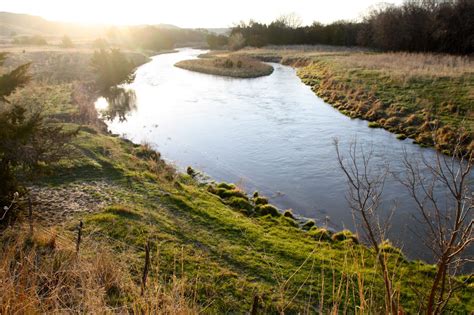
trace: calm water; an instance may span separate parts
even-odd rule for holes
[[[348,185],[337,163],[333,139],[338,137],[344,150],[355,137],[360,145],[373,146],[376,163],[388,162],[393,172],[402,170],[400,162],[404,148],[411,155],[433,155],[433,151],[412,145],[410,140],[398,141],[393,134],[380,129],[369,129],[366,121],[351,119],[341,114],[319,98],[306,86],[302,84],[292,68],[274,63],[275,72],[270,76],[254,79],[234,79],[191,72],[172,66],[178,61],[197,57],[201,50],[184,49],[178,53],[155,56],[151,62],[140,67],[137,71],[135,82],[127,87],[136,91],[136,106],[123,123],[116,119],[108,124],[112,132],[120,134],[137,143],[148,142],[161,152],[162,156],[183,169],[188,166],[201,170],[215,180],[240,183],[250,192],[257,190],[270,197],[271,202],[283,209],[292,208],[294,212],[305,217],[314,218],[322,225],[329,220],[329,226],[337,230],[344,227],[353,228],[353,221],[345,196]],[[403,243],[404,251],[414,258],[427,258],[427,252],[416,237],[410,231],[416,224],[410,215],[414,209],[401,185],[392,179],[387,179],[384,198],[389,207],[394,201],[397,205],[390,237],[397,244]],[[97,101],[99,107],[104,105],[104,99]]]

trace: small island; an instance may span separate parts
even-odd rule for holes
[[[219,57],[199,59],[186,60],[176,63],[175,66],[184,69],[197,72],[216,75],[240,78],[253,78],[270,75],[274,70],[272,66],[252,58],[237,56],[231,56],[227,57]]]

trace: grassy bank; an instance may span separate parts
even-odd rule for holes
[[[424,146],[432,146],[447,153],[451,151],[461,135],[461,147],[466,151],[472,151],[474,147],[473,137],[474,125],[473,107],[474,101],[474,62],[468,57],[429,54],[379,53],[351,49],[310,46],[308,47],[297,47],[253,49],[244,50],[238,53],[266,60],[278,60],[283,63],[297,67],[299,76],[305,84],[309,85],[316,94],[343,113],[351,117],[364,119],[370,121],[369,126],[384,128],[399,135],[400,139],[410,138],[415,142]]]
[[[214,57],[181,61],[175,64],[175,66],[184,69],[197,72],[216,75],[240,78],[254,78],[269,75],[273,72],[273,67],[260,61],[251,58],[231,56],[232,57]]]
[[[313,313],[317,312],[352,313],[383,313],[383,283],[372,253],[350,232],[333,234],[308,222],[304,227],[293,219],[290,212],[282,214],[262,196],[248,196],[236,186],[227,184],[206,184],[198,181],[193,170],[180,174],[147,145],[135,144],[106,132],[101,123],[93,119],[93,103],[88,91],[78,82],[43,83],[27,86],[12,96],[12,101],[38,106],[38,98],[49,123],[60,124],[66,129],[80,130],[69,146],[69,154],[56,164],[43,167],[29,183],[33,201],[34,233],[28,232],[27,201],[23,199],[20,210],[20,218],[25,224],[18,223],[2,233],[0,244],[0,281],[6,289],[0,290],[0,313],[12,313],[18,310],[28,313],[82,312],[91,313],[120,312],[141,313],[245,313],[254,308],[260,313]],[[418,292],[427,292],[436,268],[425,263],[407,260],[399,250],[387,245],[386,252],[401,304],[407,312],[416,313],[420,307]],[[469,313],[474,307],[474,288],[458,279],[453,280],[460,285],[449,306],[450,313]],[[147,286],[142,296],[140,287],[145,263],[145,247],[148,242],[151,253]],[[84,223],[78,255],[76,251],[77,228],[80,219]]]
[[[161,160],[157,154],[146,146],[136,145],[90,127],[83,127],[71,146],[71,155],[47,171],[52,175],[44,177],[36,186],[36,194],[51,195],[48,191],[81,191],[95,206],[79,207],[67,217],[61,214],[71,202],[67,197],[36,199],[34,212],[38,214],[36,226],[52,225],[57,236],[66,240],[45,254],[55,256],[67,246],[74,246],[74,230],[79,220],[84,222],[83,239],[86,257],[93,260],[93,248],[105,243],[110,251],[106,263],[122,262],[122,276],[130,282],[122,282],[118,278],[115,290],[103,292],[104,307],[130,307],[139,301],[137,293],[142,270],[145,244],[149,241],[152,248],[152,271],[149,280],[165,286],[181,280],[183,296],[196,307],[210,313],[250,311],[256,295],[260,300],[260,310],[267,312],[285,311],[291,313],[335,308],[352,312],[362,303],[361,298],[375,311],[383,302],[383,286],[372,256],[367,248],[352,240],[353,236],[339,235],[333,237],[319,228],[304,231],[289,215],[283,216],[261,198],[250,198],[233,186],[223,185],[210,187],[194,180],[191,176],[179,174]],[[423,290],[430,282],[434,267],[418,262],[409,262],[397,250],[393,250],[388,258],[392,267],[396,272],[396,285],[401,291],[400,301],[407,311],[416,311],[418,302],[414,289]],[[466,288],[453,299],[452,308],[462,312],[472,308],[472,289]],[[66,269],[69,260],[60,260]],[[68,128],[79,127],[68,123]],[[36,255],[45,255],[40,251]]]

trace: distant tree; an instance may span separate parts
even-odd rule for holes
[[[207,34],[206,40],[209,46],[209,48],[214,49],[219,49],[227,45],[228,43],[228,37],[224,35],[219,35],[209,34],[208,36]]]
[[[303,22],[300,16],[293,12],[294,13],[284,14],[277,18],[276,22],[279,23],[285,27],[291,28],[292,29],[296,29],[302,26]]]
[[[66,48],[70,48],[74,47],[74,45],[71,39],[66,35],[65,34],[62,38],[61,43],[61,47]]]
[[[175,43],[174,39],[174,35],[172,30],[150,26],[145,28],[135,29],[133,32],[134,41],[137,46],[147,50],[158,51],[172,49]]]
[[[105,49],[109,47],[109,44],[107,40],[103,38],[96,38],[92,43],[92,47],[98,49]]]
[[[38,35],[33,35],[35,36],[23,36],[15,37],[13,40],[13,44],[18,45],[32,45],[41,46],[46,45],[48,44],[46,40],[42,36]]]
[[[120,84],[133,82],[134,77],[133,70],[135,67],[134,63],[127,59],[127,57],[118,49],[112,49],[108,50],[103,49],[94,52],[91,61],[91,65],[96,75],[96,82],[95,82],[97,90],[101,93],[107,92],[110,88]]]
[[[241,33],[235,33],[230,36],[228,41],[228,45],[231,50],[238,50],[244,47],[245,45],[245,39]]]
[[[12,71],[4,74],[0,76],[0,104],[7,102],[7,97],[12,93],[18,88],[23,86],[30,81],[30,77],[28,74],[28,70],[31,64],[27,63],[18,67]],[[0,67],[3,65],[7,57],[7,53],[2,52],[0,55]]]
[[[321,44],[351,46],[357,45],[391,51],[438,52],[461,54],[470,54],[474,52],[474,1],[470,0],[407,0],[400,6],[381,4],[370,10],[361,22],[339,21],[326,25],[315,22],[310,26],[302,26],[300,18],[294,14],[284,15],[269,24],[261,24],[251,20],[247,23],[242,22],[233,27],[231,35],[240,34],[244,37],[246,45],[259,47],[267,44],[280,45],[309,44]]]
[[[0,124],[3,128],[0,128],[0,206],[0,217],[5,218],[7,213],[2,213],[4,205],[8,204],[13,198],[14,192],[18,191],[18,184],[17,171],[21,170],[23,174],[27,174],[41,164],[53,162],[63,156],[65,145],[74,132],[63,132],[61,126],[48,124],[41,113],[41,106],[34,108],[26,108],[20,104],[10,104],[8,98],[14,91],[28,83],[30,79],[28,72],[29,64],[25,64],[0,76]],[[0,52],[0,67],[4,64],[7,54]]]

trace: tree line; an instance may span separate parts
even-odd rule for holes
[[[259,23],[251,20],[247,23],[243,22],[232,28],[231,35],[241,34],[244,38],[247,46],[260,47],[267,45],[310,45],[319,44],[349,46],[360,46],[389,51],[432,52],[459,54],[470,54],[474,52],[474,0],[409,0],[401,5],[381,5],[371,11],[359,22],[347,21],[339,21],[326,25],[316,22],[309,26],[301,26],[298,20],[289,16],[284,16],[268,24]],[[215,45],[223,43],[223,38],[208,36],[208,43]]]

